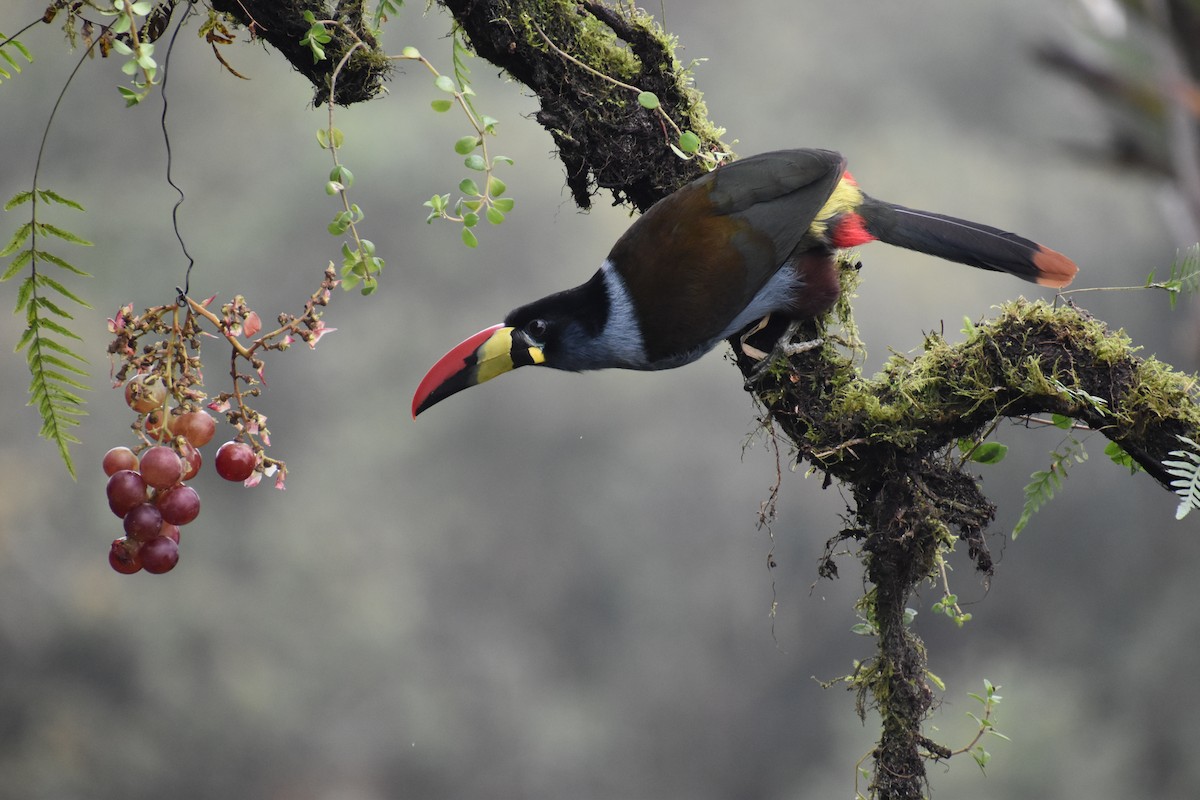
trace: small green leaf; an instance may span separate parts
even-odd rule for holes
[[[36,285],[32,276],[28,276],[20,285],[14,310],[14,314],[24,310],[31,296]]]
[[[1008,448],[1006,445],[996,442],[984,442],[974,449],[971,455],[970,460],[976,463],[988,465],[1001,462],[1007,454]]]
[[[511,198],[496,198],[493,203],[494,207],[506,214],[512,210],[516,202]]]
[[[684,131],[679,138],[679,149],[685,153],[689,154],[695,154],[699,149],[701,141],[699,137],[692,131]]]
[[[477,236],[467,227],[463,227],[461,231],[461,238],[463,243],[470,248],[476,248],[478,244]]]
[[[37,232],[55,236],[76,245],[85,246],[92,246],[92,242],[84,239],[66,230],[48,223],[38,223],[36,226]]]
[[[454,145],[454,151],[461,155],[466,155],[470,153],[481,144],[480,137],[472,135],[459,138]]]
[[[434,111],[440,113],[447,112],[452,108],[453,104],[452,100],[442,99],[436,99],[431,102],[431,106]]]
[[[456,87],[453,79],[446,75],[439,75],[435,80],[435,86],[440,90],[453,95],[456,91]]]
[[[492,224],[498,225],[504,222],[505,216],[503,212],[502,212],[493,205],[488,207],[486,211],[486,219]]]
[[[50,288],[74,302],[86,308],[92,308],[89,304],[81,298],[76,295],[62,284],[44,273],[39,273],[36,279],[39,285],[46,286]]]
[[[0,283],[11,279],[27,265],[32,260],[33,254],[33,250],[24,250],[11,262],[7,270],[0,277]]]
[[[330,181],[339,183],[348,188],[354,184],[354,176],[352,172],[344,166],[339,164],[332,169],[329,176]]]
[[[1116,442],[1110,441],[1106,446],[1104,452],[1107,457],[1116,464],[1126,467],[1130,469],[1131,474],[1135,474],[1142,469],[1141,465],[1136,461]]]
[[[29,238],[33,231],[33,222],[26,222],[19,226],[3,250],[0,250],[0,258],[6,257],[15,252]]]
[[[52,190],[38,189],[38,196],[45,201],[67,206],[76,210],[83,211],[85,210],[83,206],[77,202],[62,196]]]
[[[421,55],[418,49],[412,46],[407,46],[401,49],[401,57],[407,59],[420,59]]]
[[[493,175],[488,178],[488,192],[491,197],[498,197],[504,193],[507,187],[504,181]]]
[[[661,105],[659,99],[655,93],[647,91],[643,91],[638,94],[638,103],[644,108],[651,110],[658,108]]]
[[[1052,414],[1051,420],[1054,426],[1064,430],[1070,430],[1073,424],[1073,420],[1069,417],[1061,414]]]
[[[464,163],[467,168],[477,171],[486,171],[487,167],[485,159],[480,154],[471,154],[464,159]]]
[[[86,272],[54,254],[47,251],[37,250],[32,255],[37,259],[52,264],[82,277],[91,277],[90,273]]]
[[[474,180],[468,178],[460,182],[459,189],[462,194],[472,197],[477,197],[482,196],[478,186]]]
[[[16,193],[3,207],[5,211],[9,211],[31,200],[33,196],[33,192],[29,190]]]
[[[463,225],[467,227],[475,227],[479,221],[479,215],[474,212],[469,212],[463,215]]]

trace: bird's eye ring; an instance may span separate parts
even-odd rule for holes
[[[530,321],[525,327],[525,331],[530,337],[540,341],[545,335],[549,326],[546,321],[540,318]]]

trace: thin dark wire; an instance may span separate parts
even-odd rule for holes
[[[169,76],[171,55],[178,35],[184,23],[195,9],[189,1],[184,13],[176,25],[169,42],[163,65],[163,74],[160,92],[162,99],[162,110],[160,123],[167,156],[166,173],[166,180],[179,196],[172,209],[172,219],[173,229],[182,251],[188,262],[183,289],[176,287],[179,295],[176,302],[181,306],[186,304],[185,296],[188,294],[190,286],[190,275],[195,262],[187,248],[179,226],[178,211],[185,199],[184,191],[174,182],[171,171],[173,161],[171,145],[166,122],[168,108],[167,83]]]

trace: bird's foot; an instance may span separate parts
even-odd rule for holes
[[[759,362],[751,371],[747,379],[747,384],[756,383],[769,369],[774,362],[781,358],[789,358],[820,347],[824,344],[824,339],[820,338],[804,341],[791,341],[799,331],[800,323],[795,321],[791,322],[784,333],[776,342],[769,354],[746,343],[746,338],[763,329],[768,323],[769,315],[741,337],[742,352],[748,357]]]

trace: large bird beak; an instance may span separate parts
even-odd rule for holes
[[[545,359],[542,348],[530,341],[524,333],[498,323],[468,338],[452,349],[430,368],[418,387],[413,399],[412,412],[414,418],[429,407],[458,392],[521,366],[544,363]]]

